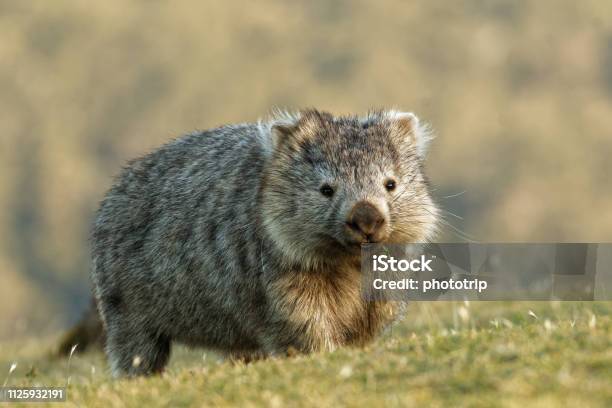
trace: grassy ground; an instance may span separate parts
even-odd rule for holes
[[[234,365],[202,350],[175,348],[169,369],[162,377],[118,381],[110,379],[103,355],[97,351],[75,356],[70,360],[48,357],[54,339],[26,341],[18,344],[0,344],[0,382],[5,377],[9,385],[63,385],[68,382],[68,405],[94,407],[165,405],[178,406],[377,406],[381,405],[394,406],[612,406],[612,303],[510,303],[484,302],[468,303],[412,303],[405,320],[365,349],[342,349],[337,352],[257,362],[249,365]],[[7,377],[11,363],[17,363],[16,369]]]

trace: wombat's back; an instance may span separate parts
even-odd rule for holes
[[[182,245],[195,232],[221,247],[233,231],[233,226],[244,226],[244,218],[250,213],[257,195],[265,151],[265,147],[254,125],[238,125],[188,135],[170,142],[152,153],[128,163],[102,202],[94,224],[93,235],[93,250],[97,265],[123,258],[127,255],[157,257],[153,250],[173,251],[172,243],[180,239]]]
[[[244,348],[239,344],[249,333],[244,332],[246,325],[236,321],[236,315],[260,312],[254,304],[259,293],[258,287],[239,289],[250,282],[248,274],[255,261],[258,249],[254,221],[266,146],[255,125],[237,125],[190,135],[180,138],[143,157],[128,164],[102,202],[94,226],[92,238],[93,264],[92,275],[101,314],[108,330],[113,330],[114,317],[130,322],[135,331],[146,320],[149,331],[189,342],[204,343],[213,348]]]

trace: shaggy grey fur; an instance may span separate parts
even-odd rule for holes
[[[114,375],[149,374],[163,370],[170,355],[171,340],[209,348],[237,357],[254,358],[283,354],[292,349],[307,352],[367,341],[389,322],[378,318],[374,307],[365,305],[352,289],[356,282],[346,277],[359,270],[359,244],[372,239],[346,220],[348,215],[359,203],[368,203],[358,214],[376,213],[378,241],[427,241],[434,231],[438,213],[429,195],[422,165],[428,134],[414,115],[392,111],[373,112],[363,117],[336,117],[312,109],[294,114],[280,113],[258,123],[226,126],[178,138],[146,156],[129,162],[101,203],[92,233],[93,268],[92,275],[97,303],[107,334],[106,350]],[[329,297],[317,297],[327,290],[337,290]],[[396,184],[391,192],[389,179]]]

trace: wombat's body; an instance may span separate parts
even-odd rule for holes
[[[169,356],[171,340],[206,347],[245,359],[286,353],[290,349],[306,352],[332,349],[341,345],[360,344],[371,339],[395,317],[392,303],[367,303],[360,295],[359,244],[370,241],[424,241],[432,234],[437,214],[427,191],[421,165],[425,135],[413,115],[390,112],[375,113],[363,118],[337,118],[313,110],[293,115],[281,115],[260,123],[228,126],[179,138],[145,157],[129,163],[101,204],[93,229],[93,279],[97,303],[107,334],[106,349],[114,374],[146,374],[162,370]]]

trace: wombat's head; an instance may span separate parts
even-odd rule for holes
[[[361,243],[376,242],[427,242],[435,231],[438,212],[430,196],[423,166],[429,134],[414,114],[391,111],[373,112],[364,117],[335,117],[328,113],[310,110],[294,114],[277,115],[268,122],[259,124],[270,145],[270,154],[264,177],[261,200],[265,228],[282,252],[296,262],[311,264],[358,256]]]

